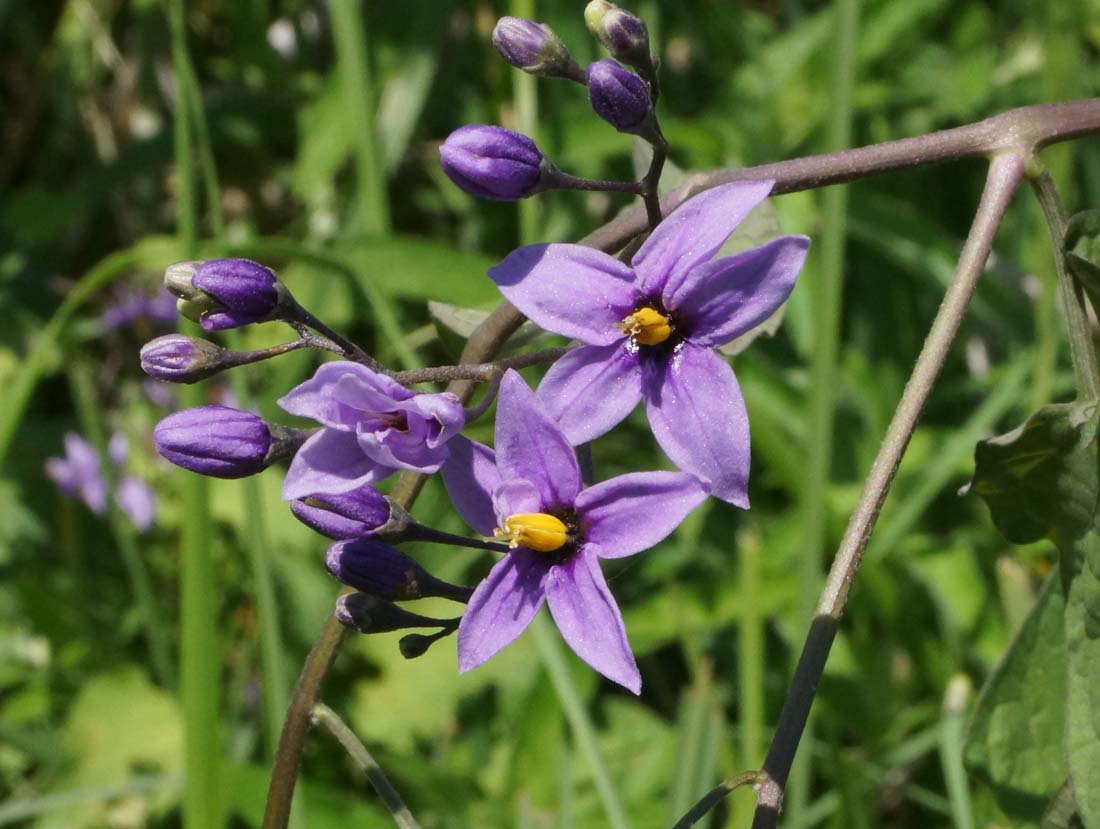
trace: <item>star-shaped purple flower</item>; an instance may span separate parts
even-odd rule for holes
[[[653,433],[668,456],[680,467],[710,482],[714,496],[742,507],[748,507],[747,486],[750,453],[748,417],[738,383],[727,361],[713,350],[765,321],[789,297],[810,243],[804,236],[785,236],[736,255],[710,261],[736,227],[771,192],[773,181],[737,182],[711,189],[689,200],[662,222],[633,257],[630,267],[607,254],[576,244],[541,244],[520,248],[488,272],[507,299],[539,326],[584,343],[555,363],[538,388],[538,401],[574,444],[591,441],[622,421],[643,398]]]
[[[508,371],[501,383],[495,433],[496,451],[460,437],[451,444],[451,457],[441,472],[454,505],[477,532],[508,539],[512,548],[473,592],[458,631],[459,670],[465,672],[481,664],[510,643],[525,629],[545,600],[565,640],[582,659],[600,673],[638,694],[641,680],[617,605],[604,579],[598,559],[626,557],[647,549],[666,538],[707,495],[706,486],[693,476],[677,472],[631,473],[582,489],[581,475],[572,447],[560,428],[547,418],[535,396],[516,371]]]
[[[435,473],[449,456],[446,443],[462,429],[466,417],[460,400],[452,393],[416,394],[390,378],[355,362],[339,361],[323,364],[311,379],[294,388],[278,402],[288,412],[318,421],[325,427],[309,438],[296,453],[283,485],[283,499],[292,500],[316,495],[345,493],[380,480],[399,469]]]

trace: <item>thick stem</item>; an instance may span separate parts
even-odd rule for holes
[[[1079,400],[1093,400],[1100,396],[1100,377],[1083,288],[1069,273],[1063,250],[1063,241],[1066,229],[1067,217],[1055,183],[1046,168],[1036,159],[1030,159],[1028,167],[1029,179],[1045,218],[1054,252],[1058,289],[1067,321],[1069,341]]]
[[[659,185],[664,166],[668,157],[669,145],[661,131],[654,112],[651,116],[652,124],[652,135],[645,138],[652,147],[652,156],[649,169],[641,182],[642,187],[641,192],[645,209],[647,224],[650,231],[654,230],[663,219],[659,189]],[[656,86],[650,86],[654,92],[654,103]]]
[[[997,228],[1025,171],[1025,154],[1008,151],[993,157],[980,203],[953,278],[923,346],[852,515],[831,568],[787,696],[764,767],[765,775],[752,825],[753,829],[770,829],[777,826],[784,789],[836,631],[873,528],[902,457],[934,383],[944,363],[987,260]]]
[[[615,181],[595,180],[576,177],[558,170],[554,170],[549,181],[549,189],[566,189],[586,191],[626,192],[640,195],[643,189],[643,183],[636,181]]]
[[[394,819],[395,823],[402,829],[419,829],[419,825],[398,793],[367,749],[340,717],[326,705],[319,703],[312,710],[312,720],[330,733],[341,745],[356,764],[362,769],[371,785],[375,790]]]
[[[402,384],[407,385],[431,382],[451,382],[460,380],[479,382],[488,382],[508,369],[520,369],[546,362],[554,362],[576,346],[567,346],[542,349],[495,362],[432,367],[394,373],[393,378]]]

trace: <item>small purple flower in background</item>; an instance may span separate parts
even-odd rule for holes
[[[644,400],[651,428],[662,449],[679,467],[710,482],[714,496],[746,509],[750,453],[748,417],[739,386],[728,362],[713,350],[765,321],[788,297],[807,254],[809,239],[790,235],[735,255],[710,261],[740,222],[770,193],[773,181],[735,182],[709,190],[685,203],[661,223],[627,265],[610,255],[576,244],[539,244],[518,249],[488,272],[506,298],[539,326],[585,343],[553,364],[536,392],[541,406],[575,445],[605,434]]]
[[[325,427],[306,441],[295,456],[283,485],[283,498],[290,501],[311,496],[346,493],[382,479],[399,469],[428,473],[436,472],[448,457],[447,443],[465,425],[465,412],[459,399],[452,393],[417,394],[384,375],[354,362],[339,361],[323,364],[311,379],[294,388],[278,402],[289,413],[316,420]]]
[[[119,293],[114,301],[105,308],[100,318],[101,323],[106,329],[111,330],[144,322],[154,328],[163,329],[175,328],[177,321],[176,301],[170,293],[162,289],[151,295],[143,291],[132,288]]]
[[[528,625],[545,600],[565,640],[582,659],[600,673],[638,694],[642,682],[629,645],[621,616],[604,579],[598,559],[626,557],[648,549],[668,536],[707,495],[706,487],[693,476],[676,472],[631,473],[582,489],[580,470],[570,443],[560,429],[547,418],[531,390],[515,371],[508,371],[501,384],[496,424],[496,451],[462,438],[452,443],[452,458],[441,471],[450,496],[464,519],[478,532],[507,539],[512,549],[493,568],[471,597],[458,632],[459,669],[464,672],[478,666],[512,642]]]
[[[101,516],[106,513],[108,487],[102,472],[99,455],[91,444],[75,433],[69,432],[64,437],[66,456],[49,458],[46,462],[46,472],[62,492],[82,500],[93,513]],[[119,508],[141,533],[148,530],[154,522],[156,513],[156,500],[151,488],[141,480],[131,475],[123,474],[119,479],[115,496]],[[108,456],[114,466],[123,469],[128,456],[128,442],[123,435],[117,433],[109,440]]]

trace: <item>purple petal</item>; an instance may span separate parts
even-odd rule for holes
[[[635,275],[629,267],[609,255],[584,246],[572,244],[541,244],[527,246],[514,251],[498,265],[490,269],[488,274],[508,300],[540,327],[591,345],[608,345],[625,337],[616,326],[634,309],[638,295],[634,288]]]
[[[542,497],[543,507],[571,506],[581,487],[580,471],[572,448],[562,431],[547,418],[534,394],[515,370],[508,370],[500,387],[495,436],[498,468],[502,480],[524,479],[535,485]]]
[[[151,488],[144,482],[132,476],[125,476],[119,481],[116,492],[116,501],[120,510],[124,513],[139,532],[145,532],[153,525],[156,514],[156,498]]]
[[[566,563],[552,567],[545,588],[546,596],[552,615],[563,637],[577,655],[598,672],[635,693],[640,693],[641,677],[631,651],[618,607],[607,586],[598,561],[598,552],[593,545],[586,545]]]
[[[294,388],[278,401],[280,406],[289,413],[315,420],[331,428],[352,431],[365,412],[385,413],[393,410],[395,400],[405,400],[414,394],[391,379],[376,373],[364,366],[350,361],[335,361],[321,365],[312,378]]]
[[[107,450],[107,455],[111,462],[116,466],[121,466],[126,463],[129,453],[129,442],[127,437],[121,432],[115,432],[111,437],[108,443]]]
[[[784,236],[754,249],[707,263],[691,271],[667,300],[669,308],[681,312],[687,323],[689,340],[697,345],[715,347],[726,343],[765,321],[788,298],[805,260],[810,240],[803,236]]]
[[[512,480],[503,482],[493,491],[493,502],[497,522],[496,526],[503,528],[507,517],[518,514],[540,512],[543,506],[541,497],[537,488],[531,482],[524,480]]]
[[[642,398],[642,371],[636,350],[631,350],[624,341],[608,346],[583,346],[568,353],[553,364],[536,391],[536,397],[548,417],[555,421],[573,445],[592,440],[604,434],[626,417]]]
[[[441,469],[441,474],[450,499],[465,522],[481,535],[490,536],[497,525],[493,502],[493,493],[501,481],[497,467],[495,453],[488,447],[460,436],[453,439],[448,445],[450,456]]]
[[[711,495],[743,508],[748,508],[747,484],[749,471],[750,447],[748,417],[738,383],[729,364],[712,350],[699,348],[686,341],[668,360],[655,360],[648,364],[645,385],[646,407],[653,434],[669,458],[680,468],[698,476],[710,484]]]
[[[668,295],[693,268],[711,259],[750,211],[768,196],[774,184],[772,180],[736,182],[712,188],[686,201],[663,221],[635,254],[632,264],[638,275],[638,288],[642,296]]]
[[[391,473],[392,469],[382,467],[362,453],[355,435],[330,429],[323,429],[307,440],[297,452],[291,464],[283,484],[282,497],[288,501],[320,494],[341,494],[382,479]]]
[[[601,557],[614,558],[628,556],[650,548],[666,538],[707,496],[707,488],[695,477],[684,473],[659,471],[626,474],[597,484],[581,492],[576,501],[577,513],[586,527],[585,540],[598,546]]]
[[[394,469],[403,469],[430,474],[437,471],[448,457],[448,449],[444,446],[433,448],[426,445],[421,437],[392,428],[387,427],[376,432],[359,431],[357,435],[360,451],[378,464]]]
[[[460,672],[466,672],[480,665],[513,641],[528,625],[545,599],[545,584],[549,570],[546,561],[539,558],[539,554],[519,547],[510,552],[492,568],[485,580],[480,583],[469,601],[458,630],[458,659]]]

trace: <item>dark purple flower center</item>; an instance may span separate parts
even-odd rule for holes
[[[565,525],[567,542],[555,551],[540,554],[548,563],[557,564],[562,564],[568,561],[577,553],[584,542],[585,536],[585,527],[575,509],[571,507],[551,507],[543,509],[542,512],[555,517]]]

